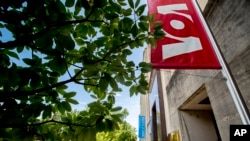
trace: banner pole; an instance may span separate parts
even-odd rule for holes
[[[204,19],[205,18],[202,18],[200,19],[203,24],[208,36],[210,39],[215,52],[218,59],[221,65],[222,69],[222,73],[226,79],[226,83],[227,85],[233,100],[237,110],[240,116],[241,120],[243,124],[248,125],[250,124],[249,113],[249,112],[243,99],[239,89],[236,85],[236,83],[233,77],[232,78],[232,73],[231,73],[227,64],[224,57],[223,56],[214,39]],[[203,16],[195,0],[192,0],[196,9],[197,9],[197,15],[198,13],[200,17],[204,17]]]

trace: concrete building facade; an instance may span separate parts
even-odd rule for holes
[[[146,137],[141,141],[166,141],[172,137],[172,140],[191,141],[229,141],[229,126],[235,124],[242,124],[242,122],[226,83],[226,79],[222,74],[220,70],[160,70],[154,71],[147,75],[150,85],[149,95],[141,96],[141,115],[145,115],[146,119]],[[244,0],[237,1],[233,0],[197,0],[203,10],[203,14],[226,61],[240,91],[248,112],[250,108],[250,22],[250,0]],[[144,53],[144,61],[150,61],[150,49],[147,48]]]

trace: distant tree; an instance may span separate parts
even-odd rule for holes
[[[64,115],[72,110],[70,104],[78,104],[78,101],[72,98],[76,95],[76,92],[68,90],[68,84],[82,85],[84,90],[96,99],[96,103],[89,112],[98,114],[99,110],[94,110],[102,106],[106,106],[108,110],[112,109],[115,102],[115,93],[122,90],[118,87],[122,84],[130,88],[130,97],[137,93],[145,94],[148,86],[148,84],[143,74],[151,70],[150,64],[143,62],[137,65],[132,61],[127,61],[126,57],[132,54],[132,49],[142,47],[146,42],[155,45],[155,38],[160,38],[163,34],[159,23],[155,23],[155,31],[151,33],[148,32],[149,26],[149,17],[144,15],[145,5],[141,5],[139,0],[67,0],[63,1],[57,0],[1,0],[0,5],[0,76],[0,137],[7,139],[14,136],[20,138],[31,138],[35,135],[39,136],[38,130],[32,130],[40,125],[50,123],[55,123],[68,125],[69,129],[74,122],[62,120],[57,122],[52,118],[58,113]],[[100,125],[94,117],[93,123]],[[109,125],[109,121],[104,119],[105,125]],[[135,70],[140,72],[138,76],[135,74]]]
[[[97,102],[90,103],[87,109],[83,111],[79,112],[80,111],[66,112],[63,116],[59,113],[55,114],[52,119],[48,120],[41,121],[30,129],[34,133],[33,139],[42,140],[53,140],[63,141],[61,140],[70,141],[96,141],[96,134],[100,132],[111,132],[115,130],[120,130],[120,123],[124,123],[124,118],[127,114],[127,110],[120,107],[112,107],[112,104],[105,101],[99,101]]]
[[[96,141],[135,141],[137,140],[136,129],[130,125],[130,124],[125,121],[125,118],[129,115],[129,111],[128,113],[127,109],[125,109],[119,113],[123,116],[121,122],[118,123],[118,128],[115,128],[115,130],[104,130],[100,132],[98,132],[96,137]]]
[[[34,123],[27,128],[14,128],[8,129],[9,133],[5,131],[5,139],[14,141],[19,140],[33,140],[46,141],[50,140],[54,141],[56,140],[61,141],[65,140],[66,141],[96,141],[96,134],[100,132],[111,132],[115,130],[123,130],[117,138],[121,136],[126,137],[130,137],[134,134],[129,130],[123,131],[125,130],[124,118],[128,113],[126,109],[122,109],[122,107],[112,107],[112,104],[105,101],[98,101],[89,104],[87,109],[83,111],[79,112],[80,111],[75,111],[67,112],[62,115],[61,113],[55,113],[51,119],[37,119],[37,123]],[[128,129],[129,125],[127,125],[126,129]]]
[[[137,139],[136,131],[135,128],[133,128],[130,124],[126,122],[121,122],[123,123],[119,123],[119,129],[111,131],[101,132],[97,134],[96,139],[98,141],[136,141]]]

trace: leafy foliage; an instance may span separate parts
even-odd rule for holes
[[[54,117],[58,112],[63,115],[71,111],[71,104],[78,104],[78,101],[73,99],[77,92],[68,91],[67,84],[72,83],[83,86],[83,89],[97,99],[96,103],[92,103],[88,114],[95,114],[99,112],[98,108],[102,108],[106,103],[100,103],[101,100],[107,99],[107,103],[111,103],[111,107],[115,102],[114,93],[120,91],[120,85],[124,85],[130,88],[130,96],[141,93],[145,95],[147,88],[147,83],[143,74],[150,71],[150,64],[143,62],[137,66],[132,62],[125,59],[132,53],[132,49],[141,47],[146,42],[155,45],[154,36],[158,37],[162,36],[159,27],[152,33],[148,33],[149,17],[144,15],[145,5],[141,5],[139,0],[134,1],[130,0],[67,0],[63,1],[57,0],[11,0],[0,2],[0,37],[3,37],[0,41],[0,125],[2,131],[0,137],[7,138],[7,133],[11,133],[16,134],[22,131],[30,131],[35,128],[37,123],[42,122],[37,118],[48,119]],[[113,129],[108,119],[102,121],[98,126],[103,124],[104,129],[96,128],[100,130]],[[35,132],[23,132],[25,137],[32,137],[39,133]],[[134,72],[139,70],[142,74],[138,76]]]
[[[2,129],[1,132],[3,137],[8,140],[55,140],[88,141],[92,141],[96,140],[96,133],[101,132],[111,132],[115,130],[120,130],[120,123],[124,123],[124,117],[128,114],[127,110],[120,107],[112,107],[113,104],[105,101],[97,101],[88,105],[88,109],[80,112],[72,111],[74,112],[66,112],[63,115],[59,112],[54,114],[52,118],[50,118],[39,120],[33,123],[23,127],[16,128]],[[11,137],[11,133],[16,135]]]
[[[96,140],[99,141],[112,141],[110,140],[115,141],[136,141],[137,139],[136,131],[131,125],[126,122],[121,122],[123,123],[119,123],[119,129],[117,130],[112,131],[104,132],[97,133]]]

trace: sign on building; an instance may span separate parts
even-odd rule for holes
[[[198,7],[194,5],[196,1],[192,0],[148,0],[149,14],[151,15],[155,14],[155,21],[163,21],[163,29],[166,35],[162,39],[157,41],[157,47],[151,49],[151,62],[154,68],[175,68],[173,69],[182,68],[217,69],[221,68],[216,56],[214,52],[212,44],[204,26],[205,23],[201,19],[203,18],[201,14],[197,13],[201,11],[199,11]],[[153,28],[150,29],[153,31]]]
[[[145,126],[145,116],[139,115],[139,124],[138,137],[141,138],[145,138],[145,129],[146,131]]]

